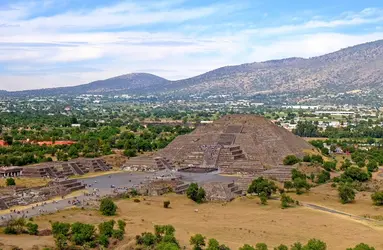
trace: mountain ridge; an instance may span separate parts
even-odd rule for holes
[[[105,93],[147,94],[162,93],[184,94],[213,93],[238,93],[248,95],[260,93],[272,93],[314,91],[345,91],[362,88],[379,89],[383,87],[383,40],[378,40],[341,49],[324,55],[308,58],[293,57],[276,60],[270,60],[262,62],[255,62],[221,67],[193,77],[173,81],[148,73],[134,73],[121,75],[76,86],[5,92],[0,90],[0,94],[13,95],[47,95],[70,94]]]

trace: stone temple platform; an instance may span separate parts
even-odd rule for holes
[[[304,150],[313,150],[314,148],[304,140],[288,131],[274,124],[263,117],[252,115],[228,115],[210,124],[198,126],[191,134],[179,136],[165,148],[159,151],[152,157],[148,157],[142,158],[138,157],[130,159],[125,165],[137,168],[150,166],[158,169],[165,168],[172,169],[211,168],[218,168],[222,173],[231,174],[241,174],[253,176],[265,176],[281,180],[289,178],[291,172],[291,168],[283,165],[283,159],[288,155],[304,156]]]

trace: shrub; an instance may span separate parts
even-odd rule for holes
[[[375,248],[374,247],[370,247],[369,245],[362,243],[358,244],[356,247],[352,248],[348,248],[347,250],[375,250]]]
[[[117,230],[113,230],[112,235],[112,237],[119,240],[123,240],[124,236],[124,231],[119,229]]]
[[[71,239],[75,245],[82,245],[88,242],[90,242],[94,240],[95,234],[95,228],[94,226],[90,224],[86,224],[78,222],[71,224],[71,231],[72,237]]]
[[[156,243],[156,236],[153,234],[149,232],[145,232],[140,235],[142,236],[137,235],[136,238],[136,243],[137,245],[152,246]]]
[[[307,181],[306,179],[299,178],[295,178],[297,179],[294,179],[293,184],[296,190],[297,195],[298,194],[300,194],[304,193],[304,190],[307,191],[310,189],[310,185]]]
[[[242,247],[238,249],[240,250],[256,250],[254,247],[247,244],[246,244]]]
[[[196,202],[197,203],[202,203],[205,199],[206,194],[204,189],[202,187],[198,187],[198,184],[196,183],[191,183],[188,188],[186,192],[188,198]]]
[[[314,162],[321,163],[322,165],[323,161],[323,157],[320,155],[312,155],[311,158],[311,162]]]
[[[260,193],[259,197],[262,205],[267,205],[267,200],[268,198],[265,192],[261,192],[263,193]]]
[[[52,232],[53,236],[61,235],[65,236],[68,236],[70,228],[70,224],[68,223],[55,222],[51,224],[52,228]]]
[[[268,248],[266,244],[264,243],[257,243],[255,249],[256,250],[268,250]]]
[[[293,165],[301,161],[300,160],[299,158],[298,158],[294,155],[288,155],[284,158],[283,163],[285,165]]]
[[[163,204],[164,209],[165,208],[169,208],[170,204],[170,201],[164,201]]]
[[[292,180],[296,179],[297,178],[306,179],[306,175],[302,172],[296,169],[292,169],[291,174],[292,172]]]
[[[378,168],[378,163],[376,161],[372,161],[372,160],[368,162],[367,167],[368,171],[370,172],[374,172],[378,171],[379,167]]]
[[[355,200],[355,192],[353,188],[349,185],[348,184],[344,184],[340,186],[339,186],[338,190],[340,199],[343,204],[350,203]]]
[[[118,228],[121,230],[125,232],[126,222],[122,220],[118,220]]]
[[[347,159],[342,163],[341,167],[341,170],[345,170],[350,167],[352,166],[350,165],[352,165],[350,160],[348,159]]]
[[[133,201],[136,203],[140,203],[142,201],[139,199],[135,198]]]
[[[112,216],[116,214],[117,206],[113,201],[113,200],[109,198],[105,198],[101,200],[100,206],[100,210],[103,215],[108,216]]]
[[[14,234],[16,234],[14,235],[18,234],[17,230],[12,226],[9,226],[9,225],[5,227],[4,232],[6,234],[10,234],[8,235]]]
[[[312,159],[310,155],[305,155],[303,158],[303,162],[311,162]]]
[[[15,186],[16,184],[15,180],[13,179],[15,178],[7,178],[6,181],[6,186]]]
[[[277,247],[273,249],[275,250],[289,250],[287,246],[285,245],[280,245]]]
[[[274,182],[263,178],[264,177],[260,177],[256,179],[252,181],[252,182],[248,188],[248,193],[254,193],[258,195],[259,195],[262,193],[264,193],[267,197],[268,199],[271,195],[271,194],[275,193],[277,189],[277,187]]]
[[[318,184],[322,184],[325,183],[331,179],[330,174],[330,172],[326,171],[322,171],[317,177],[317,182]]]
[[[316,239],[310,239],[308,243],[301,249],[304,250],[325,250],[327,249],[327,245],[323,241]]]
[[[62,250],[67,249],[67,236],[66,236],[62,234],[56,234],[55,237],[55,242],[57,249]]]
[[[38,233],[38,225],[34,223],[29,223],[31,222],[27,223],[26,227],[27,227],[28,234],[33,235],[37,235]]]
[[[288,191],[294,187],[293,183],[291,181],[288,181],[284,182],[284,188],[288,190]]]
[[[99,224],[98,227],[100,236],[101,235],[105,235],[109,237],[111,237],[113,232],[113,229],[115,222],[114,220],[110,220]]]
[[[323,163],[323,168],[328,171],[331,171],[336,169],[336,162],[328,161],[327,161]]]
[[[322,154],[328,156],[329,154],[329,149],[324,147],[320,149]]]
[[[285,194],[282,194],[281,199],[281,205],[282,209],[284,209],[292,206],[293,204],[294,206],[294,200],[289,196]]]
[[[206,245],[205,241],[205,237],[200,234],[197,234],[193,236],[190,239],[190,244],[193,245],[193,249],[196,250],[202,250],[202,247]]]
[[[373,200],[374,205],[381,206],[383,206],[383,191],[379,191],[375,192],[375,193],[371,195],[371,199]]]
[[[358,181],[363,182],[369,180],[370,176],[365,172],[361,169],[357,167],[352,166],[352,167],[347,168],[343,174],[341,175],[341,179],[346,182]]]
[[[108,236],[104,235],[100,235],[98,239],[99,244],[104,247],[108,247],[109,245],[109,240]]]

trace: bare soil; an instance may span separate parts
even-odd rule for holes
[[[198,205],[183,196],[173,195],[158,197],[148,197],[139,203],[135,203],[131,200],[123,200],[116,202],[119,208],[118,215],[112,219],[124,219],[127,223],[127,238],[117,246],[113,246],[113,249],[130,249],[134,236],[145,231],[153,231],[153,226],[157,224],[172,224],[176,229],[176,236],[182,245],[189,249],[189,238],[198,232],[209,238],[214,238],[233,249],[237,249],[245,243],[254,245],[259,242],[265,242],[271,249],[281,243],[289,245],[297,241],[306,242],[313,237],[325,241],[331,250],[344,250],[361,242],[372,245],[377,249],[383,249],[383,227],[374,224],[364,223],[346,217],[302,207],[281,210],[279,201],[269,201],[269,205],[265,206],[260,205],[258,198],[240,198],[230,203],[210,203]],[[322,193],[330,191],[325,186],[324,190],[316,189],[312,191],[316,195],[304,195],[296,197],[302,201],[313,202],[334,207],[341,210],[360,215],[365,213],[374,214],[381,214],[382,210],[373,207],[367,199],[345,206],[340,204],[336,198]],[[53,215],[42,216],[35,219],[41,229],[50,227],[50,221],[81,222],[96,224],[112,218],[101,216],[98,211],[86,210],[66,210]],[[31,249],[33,245],[41,246],[54,244],[51,236],[40,237],[26,236],[11,236],[1,235],[0,242],[7,245],[18,245],[24,249]],[[163,200],[171,200],[170,209],[163,209]]]

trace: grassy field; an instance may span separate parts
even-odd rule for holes
[[[21,187],[35,187],[44,186],[51,180],[46,178],[45,179],[41,178],[19,178],[15,177],[16,186]],[[4,178],[0,179],[0,187],[5,187],[6,185],[6,179],[2,179]]]
[[[152,231],[155,224],[172,224],[176,229],[176,235],[182,245],[190,249],[188,242],[191,235],[200,233],[209,238],[215,238],[222,243],[227,245],[234,250],[246,243],[253,244],[264,242],[269,245],[269,249],[282,243],[288,245],[298,241],[305,242],[314,237],[325,241],[328,245],[328,249],[335,250],[344,250],[361,242],[371,244],[377,249],[383,249],[383,227],[356,221],[350,218],[301,207],[282,210],[279,201],[269,201],[269,205],[265,206],[260,205],[257,198],[251,199],[244,197],[227,204],[213,203],[198,205],[192,202],[183,196],[173,195],[158,197],[147,197],[145,201],[136,204],[131,200],[122,200],[117,202],[119,208],[118,215],[113,219],[124,219],[127,223],[127,238],[112,249],[130,249],[134,236],[145,231]],[[82,222],[97,224],[111,218],[101,217],[98,211],[88,210],[66,210],[53,215],[42,216],[35,219],[41,229],[50,227],[49,221]],[[41,246],[54,244],[51,236],[41,237],[25,236],[9,236],[1,235],[0,242],[7,245],[17,244],[24,249],[31,249],[33,245]],[[336,207],[343,210],[342,205],[334,198],[327,199],[315,192],[329,191],[325,190],[312,190],[316,195],[301,195],[298,199]],[[346,210],[357,214],[366,213],[377,214],[383,212],[377,210],[372,206],[363,202],[358,202],[347,206]],[[171,209],[163,209],[163,200],[171,200]]]

